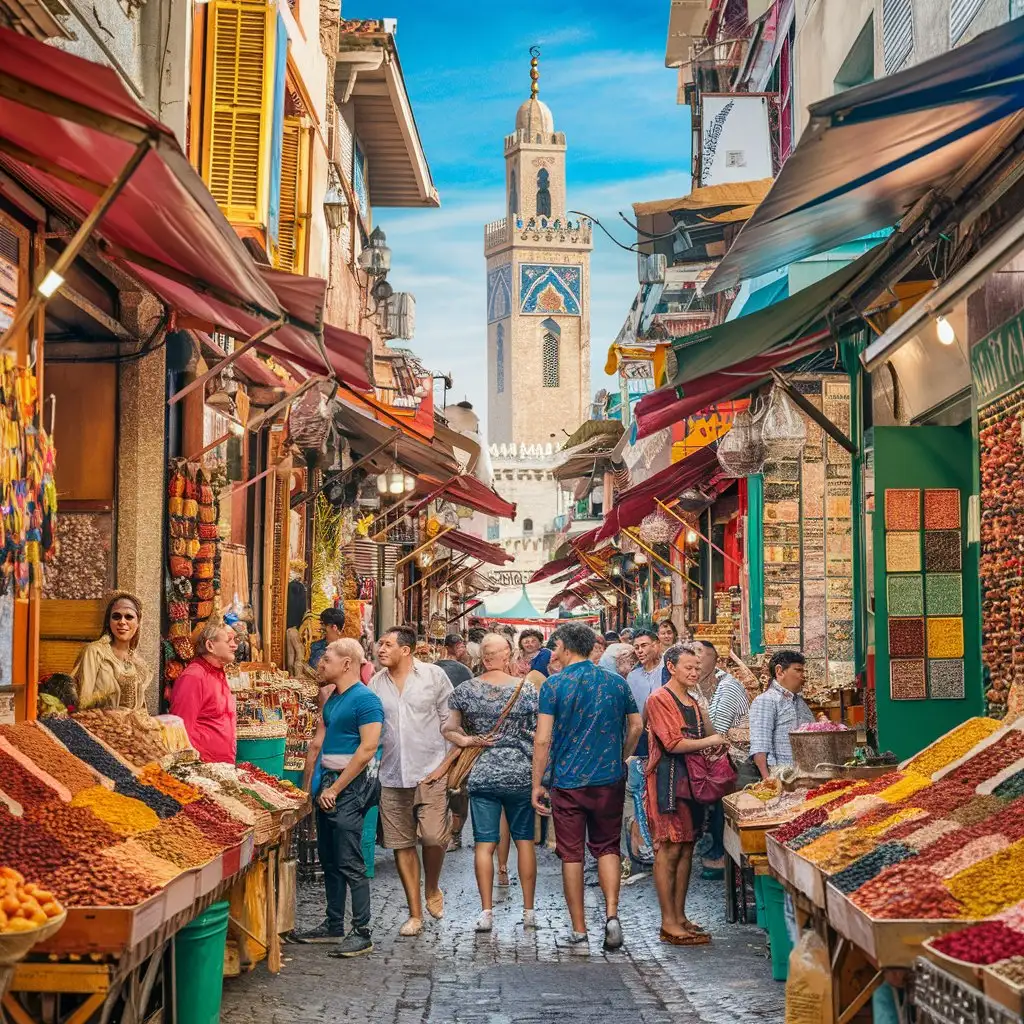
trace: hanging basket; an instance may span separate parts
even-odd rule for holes
[[[731,428],[720,441],[717,450],[717,457],[724,474],[731,477],[743,477],[760,473],[766,460],[766,451],[761,432],[761,426],[750,410],[746,409],[736,414]]]
[[[762,434],[767,460],[773,462],[788,459],[801,459],[806,443],[806,427],[802,414],[780,388],[773,386],[763,421]]]
[[[669,514],[660,510],[657,510],[644,517],[639,526],[640,537],[648,544],[669,543],[673,540],[681,528],[681,524]]]

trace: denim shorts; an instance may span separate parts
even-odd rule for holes
[[[534,841],[534,809],[532,805],[530,790],[512,794],[470,793],[470,806],[474,839],[475,843],[497,843],[500,839],[500,824],[501,814],[504,809],[513,841]]]

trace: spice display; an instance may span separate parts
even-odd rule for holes
[[[184,806],[184,813],[210,841],[225,848],[236,845],[241,841],[247,830],[245,826],[219,806],[216,802],[206,797],[201,798]]]
[[[110,860],[119,868],[157,885],[164,885],[178,876],[182,872],[178,865],[157,855],[135,840],[127,840],[108,850],[103,851],[102,856]]]
[[[907,772],[902,779],[888,786],[878,794],[879,798],[891,804],[898,803],[923,789],[930,787],[931,783],[928,778],[913,772]]]
[[[94,738],[90,736],[83,726],[73,719],[47,718],[43,723],[72,754],[98,771],[102,775],[117,783],[133,781],[134,776],[130,769],[104,749]]]
[[[1017,729],[1010,729],[1006,734],[971,757],[957,768],[954,773],[958,781],[965,785],[973,787],[991,778],[1024,757],[1024,731]]]
[[[6,755],[26,772],[44,786],[49,792],[48,799],[56,798],[65,802],[70,801],[71,797],[70,791],[36,764],[21,751],[8,742],[5,738],[0,737],[0,752]]]
[[[930,870],[943,879],[950,878],[973,865],[1008,847],[1009,841],[1002,835],[988,835],[973,840],[949,856],[930,865]]]
[[[926,573],[960,573],[962,568],[961,553],[962,539],[959,531],[938,531],[936,532],[926,532],[924,545],[925,555],[924,562]]]
[[[910,770],[926,775],[931,775],[964,756],[971,748],[1001,727],[999,722],[986,718],[972,718],[927,748],[912,759],[907,766]]]
[[[1022,770],[1004,780],[994,789],[993,794],[998,797],[1009,800],[1015,800],[1024,794],[1024,770]]]
[[[922,571],[920,534],[916,532],[891,532],[886,534],[886,570],[891,573],[916,573]]]
[[[803,724],[793,731],[798,733],[821,732],[846,732],[850,731],[848,727],[840,723],[833,722],[829,720],[822,720]]]
[[[171,797],[150,786],[144,785],[133,779],[129,782],[117,783],[116,792],[125,797],[141,802],[150,808],[162,819],[173,818],[181,809],[181,805]]]
[[[42,597],[47,600],[102,600],[113,587],[111,534],[114,519],[110,511],[98,512],[61,512],[59,547],[55,552],[44,578]]]
[[[75,717],[88,731],[101,740],[133,765],[140,766],[160,760],[169,754],[163,743],[160,725],[147,714],[124,709],[96,709],[77,713]]]
[[[77,853],[90,853],[122,843],[122,837],[88,808],[51,802],[46,804],[27,806],[24,810],[24,819],[36,823],[52,837],[72,842]]]
[[[892,658],[920,658],[924,656],[925,650],[925,630],[923,618],[889,618],[889,653]]]
[[[962,575],[953,573],[930,573],[925,576],[925,608],[929,616],[959,616],[963,613],[962,590]]]
[[[919,821],[911,824],[919,826],[902,838],[902,842],[913,849],[920,851],[933,845],[947,835],[960,831],[960,826],[955,822],[944,819],[938,819],[921,825]]]
[[[1015,985],[1024,985],[1024,956],[1019,955],[1010,957],[992,965],[990,969],[1004,979]]]
[[[888,597],[888,612],[890,616],[902,617],[917,616],[923,615],[925,610],[924,583],[923,577],[918,573],[908,575],[891,575],[887,577]]]
[[[201,792],[194,787],[177,779],[162,769],[157,765],[151,764],[143,768],[139,775],[138,781],[143,785],[151,787],[174,799],[179,805],[184,806],[201,798]]]
[[[158,887],[135,873],[122,867],[109,858],[97,856],[78,860],[65,860],[64,866],[40,876],[42,881],[65,906],[133,906],[154,895]]]
[[[23,874],[10,867],[0,867],[0,934],[32,931],[64,913],[63,909],[52,893],[31,882],[27,883]]]
[[[153,853],[185,869],[200,866],[209,862],[219,853],[221,848],[206,839],[197,826],[187,816],[182,815],[161,823],[158,828],[138,835],[136,841]]]
[[[974,796],[970,801],[961,807],[954,809],[947,814],[949,818],[966,827],[982,823],[989,819],[1004,806],[1003,801],[994,796]]]
[[[969,916],[975,920],[991,916],[1024,899],[1024,842],[1017,842],[954,876],[945,882],[951,894],[962,902]]]
[[[958,659],[950,660],[930,660],[928,666],[929,693],[933,699],[963,699],[965,695],[965,685],[964,662]]]
[[[4,792],[22,805],[40,804],[58,800],[58,795],[54,790],[40,780],[13,757],[0,750],[0,787]]]
[[[66,751],[39,726],[31,722],[21,722],[13,725],[0,726],[0,735],[31,759],[38,766],[68,789],[72,795],[96,784],[98,779],[88,766]]]
[[[953,489],[926,489],[924,495],[924,524],[926,530],[959,530],[961,525],[961,503],[959,490]]]
[[[0,805],[0,863],[35,877],[46,871],[58,868],[73,859],[73,854],[62,843],[39,826],[9,813],[4,806]]]
[[[936,617],[927,619],[927,653],[929,658],[944,659],[956,659],[964,657],[963,619],[958,617]]]
[[[885,529],[891,531],[915,531],[920,529],[921,523],[921,498],[919,489],[901,489],[891,488],[885,490]]]
[[[940,880],[930,881],[926,878],[908,877],[900,869],[906,865],[900,865],[876,877],[850,896],[851,900],[873,918],[882,919],[911,919],[934,920],[963,918],[966,913],[962,904],[951,895]]]
[[[903,843],[883,843],[875,848],[872,852],[860,858],[833,877],[832,882],[841,891],[845,893],[853,892],[880,874],[884,869],[900,863],[916,855],[916,851]]]
[[[919,658],[911,659],[895,659],[890,662],[890,699],[895,700],[915,700],[927,698],[927,690],[924,660]],[[890,632],[893,624],[902,620],[890,620]]]
[[[122,836],[130,836],[156,828],[160,823],[160,819],[152,809],[139,801],[108,790],[102,786],[95,786],[76,795],[71,806],[88,808],[110,826],[113,831]]]

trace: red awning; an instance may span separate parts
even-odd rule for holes
[[[445,486],[442,496],[458,504],[494,517],[514,520],[517,512],[517,505],[507,501],[475,477],[463,474],[452,480]]]
[[[637,438],[644,438],[720,402],[756,386],[769,377],[771,370],[827,348],[834,343],[831,331],[820,330],[727,369],[696,378],[680,388],[663,387],[642,397],[636,408]]]
[[[699,450],[681,461],[673,464],[619,495],[616,502],[600,528],[575,539],[576,548],[610,538],[625,528],[638,526],[645,516],[656,510],[658,500],[667,503],[678,497],[682,491],[708,481],[720,471],[715,450],[710,446]],[[593,533],[593,541],[589,540]]]
[[[439,537],[438,542],[454,550],[485,562],[500,566],[514,561],[513,556],[504,551],[501,547],[487,542],[476,536],[457,530],[450,530]]]
[[[546,580],[578,565],[579,559],[574,555],[570,555],[563,558],[550,561],[532,574],[529,581],[530,583],[534,583]]]
[[[266,351],[299,356],[318,373],[331,370],[355,388],[369,389],[370,340],[360,335],[332,331],[337,349],[325,338],[331,356],[324,360],[318,339],[325,282],[257,267],[171,133],[133,100],[114,71],[6,29],[0,29],[0,137],[6,144],[0,164],[32,192],[74,220],[84,221],[101,196],[119,177],[140,146],[149,145],[148,151],[93,231],[103,253],[125,267],[173,309],[240,338],[251,337],[280,319],[285,323],[261,345]]]

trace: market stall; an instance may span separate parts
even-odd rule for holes
[[[38,1020],[43,993],[64,1022],[82,1024],[117,1006],[123,1021],[141,1021],[172,999],[219,998],[219,966],[216,987],[197,995],[195,985],[179,991],[168,968],[170,941],[215,904],[220,908],[220,958],[225,931],[251,930],[250,923],[236,915],[233,898],[229,923],[225,901],[238,881],[254,871],[265,872],[267,890],[265,934],[272,955],[277,939],[278,852],[294,824],[308,811],[307,795],[250,765],[204,764],[187,751],[172,753],[164,741],[165,727],[142,712],[91,711],[74,718],[53,718],[0,727],[0,866],[19,873],[68,912],[62,927],[16,967],[2,1007],[19,1024]]]

